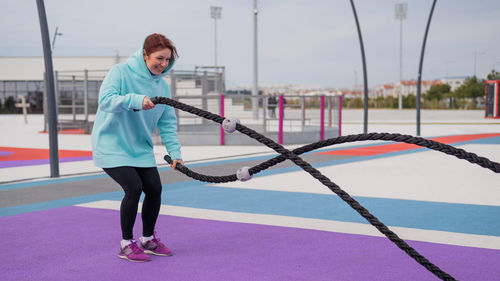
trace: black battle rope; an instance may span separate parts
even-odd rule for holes
[[[275,157],[249,169],[251,175],[255,174],[288,159],[290,160],[317,179],[326,186],[343,200],[383,234],[416,261],[438,277],[443,280],[455,280],[452,276],[443,271],[419,253],[393,232],[346,192],[298,156],[303,153],[330,145],[356,141],[375,140],[382,140],[404,142],[421,146],[446,153],[479,165],[500,174],[500,164],[487,159],[454,147],[434,141],[406,135],[382,133],[375,133],[346,136],[330,139],[310,144],[294,150],[290,151],[268,138],[241,124],[236,124],[236,130],[246,135],[271,148],[281,155]],[[160,97],[155,97],[151,100],[156,104],[165,104],[221,124],[225,118],[220,116],[168,98]],[[195,179],[208,182],[227,182],[236,181],[237,178],[235,174],[227,176],[208,176],[196,173],[179,163],[176,167],[179,171]],[[170,163],[172,162],[169,156],[165,156],[165,160]]]

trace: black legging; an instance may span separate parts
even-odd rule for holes
[[[145,194],[142,209],[143,231],[143,236],[149,236],[153,235],[156,222],[159,213],[161,202],[161,195],[162,187],[159,174],[156,167],[141,168],[136,167],[122,166],[124,167],[106,168],[102,169],[126,191],[124,197],[121,203],[120,212],[120,219],[123,239],[128,240],[133,239],[133,229],[138,209],[138,205],[142,190]]]

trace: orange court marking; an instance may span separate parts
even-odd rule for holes
[[[12,152],[12,154],[0,156],[0,161],[10,161],[29,160],[50,159],[49,149],[20,148],[8,147],[0,147],[0,151]],[[92,156],[92,151],[70,150],[59,150],[59,158],[84,157]]]
[[[339,150],[320,152],[316,154],[325,155],[338,155],[361,156],[370,156],[382,154],[409,150],[413,149],[422,148],[416,145],[404,143],[390,143],[392,144],[381,145],[377,145],[365,147],[354,148],[350,148]],[[432,138],[431,140],[446,144],[462,142],[474,140],[483,138],[496,137],[500,136],[500,133],[490,133],[488,134],[479,134],[465,135],[449,136]]]
[[[58,131],[58,134],[85,134],[85,130],[83,129],[63,129]],[[46,134],[49,132],[43,131],[39,131],[39,133]]]

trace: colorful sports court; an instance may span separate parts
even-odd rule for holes
[[[147,263],[132,263],[116,258],[120,238],[119,211],[122,192],[118,185],[102,173],[29,181],[17,181],[0,185],[0,228],[8,246],[3,248],[0,266],[3,280],[362,280],[439,280],[435,276],[397,247],[336,195],[314,178],[288,160],[255,175],[250,181],[212,184],[194,180],[165,166],[159,167],[163,184],[162,206],[157,225],[159,236],[175,253],[170,257],[154,257]],[[500,174],[449,155],[413,145],[391,142],[359,142],[340,146],[326,147],[300,156],[347,192],[412,247],[444,271],[458,280],[500,280]],[[500,162],[500,133],[439,136],[433,139]],[[242,157],[225,157],[186,164],[193,171],[209,175],[230,175],[243,166],[251,167],[278,155],[271,152],[266,154],[252,153]],[[48,163],[48,149],[0,147],[0,169],[12,169]],[[92,156],[86,150],[60,150],[61,162],[87,163]],[[140,213],[136,222],[134,235],[141,236]]]

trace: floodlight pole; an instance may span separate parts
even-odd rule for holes
[[[400,82],[398,94],[398,109],[402,111],[402,91],[403,87],[402,82],[402,35],[403,37],[402,26],[403,20],[406,19],[407,15],[407,4],[405,3],[397,3],[395,6],[395,15],[396,19],[400,20],[400,54],[399,75],[399,80]]]
[[[55,97],[55,93],[52,58],[50,41],[46,16],[44,4],[44,0],[37,0],[37,5],[40,24],[45,66],[45,85],[46,89],[48,110],[49,144],[50,170],[50,177],[59,177],[58,141],[57,136],[57,117]]]
[[[365,135],[368,131],[368,86],[367,77],[366,62],[364,48],[362,36],[356,11],[355,6],[353,0],[350,0],[354,15],[357,27],[358,35],[360,43],[360,47],[361,51],[363,68],[364,86],[364,131]]]
[[[252,104],[253,116],[254,120],[259,118],[258,103],[258,96],[259,92],[258,87],[258,49],[257,38],[258,40],[257,31],[257,25],[258,27],[257,21],[258,13],[257,0],[254,0],[254,6],[253,10],[254,18],[254,45],[253,56],[254,60],[253,65],[253,79]]]
[[[59,32],[58,31],[58,27],[56,27],[52,43],[51,48],[52,53],[55,47],[55,42],[58,35],[60,36],[63,34]]]
[[[430,24],[435,6],[437,0],[434,0],[432,6],[429,16],[425,32],[422,46],[419,66],[418,77],[417,86],[416,107],[416,115],[417,113],[416,122],[417,126],[416,131],[416,135],[420,137],[420,118],[421,96],[421,81],[422,71],[423,61],[426,43],[426,41]]]
[[[217,19],[214,19],[214,66],[217,66]]]
[[[222,7],[211,6],[210,8],[211,12],[211,18],[215,19],[214,20],[214,66],[217,66],[217,19],[221,19],[221,15]]]
[[[477,55],[482,55],[486,53],[482,52],[478,52],[476,48],[474,51],[474,76],[476,76],[476,71],[477,59]]]

